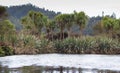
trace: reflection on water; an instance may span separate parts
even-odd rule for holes
[[[48,66],[50,67],[46,66],[47,67],[39,66],[27,66],[18,68],[14,68],[2,67],[0,65],[0,73],[120,73],[120,71],[116,71],[106,70],[90,69],[77,68],[71,67],[72,68],[68,67],[64,67],[60,66],[61,67],[56,67]]]

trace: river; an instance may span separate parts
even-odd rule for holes
[[[93,55],[85,54],[81,55],[67,54],[41,54],[39,55],[16,55],[10,56],[0,57],[0,73],[120,73],[120,55],[97,55],[91,54]]]

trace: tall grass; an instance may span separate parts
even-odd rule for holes
[[[77,54],[119,54],[120,52],[120,43],[116,40],[111,38],[105,37],[92,37],[86,36],[88,37],[73,38],[68,38],[61,41],[55,41],[54,46],[58,53],[62,53]]]
[[[2,42],[0,42],[0,56],[13,55],[13,53],[14,55],[13,48]]]
[[[16,45],[15,50],[16,55],[17,54],[35,54],[48,53],[52,53],[56,50],[54,50],[52,42],[51,42],[46,39],[40,39],[33,35],[29,35],[21,34],[20,35],[19,34],[17,38],[18,42]]]
[[[0,42],[4,42],[6,45],[7,43],[6,47],[10,47],[11,48],[5,50],[6,48],[2,49],[0,45],[0,55],[5,55],[6,53],[6,51],[8,56],[8,53],[11,54],[9,55],[14,54],[34,54],[51,53],[57,53],[74,54],[120,54],[120,43],[117,39],[113,39],[108,37],[98,36],[82,36],[78,38],[72,38],[74,37],[64,39],[62,40],[57,40],[51,41],[47,39],[43,38],[40,38],[33,35],[27,34],[23,34],[21,33],[16,35],[4,36],[5,37],[0,36]],[[8,52],[8,51],[7,50],[8,50],[10,51]],[[9,52],[11,52],[13,53],[10,53]]]

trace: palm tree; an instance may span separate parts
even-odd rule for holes
[[[56,25],[54,20],[49,20],[47,25],[46,26],[47,31],[48,33],[48,37],[50,37],[50,32],[51,34],[51,40],[53,40],[53,33],[54,29],[58,26]]]
[[[71,29],[72,26],[74,22],[74,14],[67,14],[65,15],[66,19],[65,18],[66,22],[66,27],[68,31],[68,37],[70,37]]]
[[[103,27],[106,31],[106,33],[111,34],[112,34],[119,30],[120,28],[120,20],[115,18],[111,18],[111,17],[106,16],[102,19]]]
[[[82,34],[83,27],[84,28],[85,28],[87,20],[87,17],[84,12],[78,12],[80,13],[74,12],[75,22],[79,27],[80,30],[80,34]]]
[[[99,32],[96,33],[104,33],[107,34],[105,33],[109,34],[113,34],[114,32],[114,34],[118,32],[120,28],[120,20],[115,18],[110,18],[112,17],[104,16],[106,17],[102,17],[104,18],[94,26],[94,30]]]
[[[57,16],[56,15],[55,20],[56,24],[59,26],[60,30],[60,39],[62,39],[64,37],[63,32],[65,28],[65,21],[66,23],[64,15],[66,14],[61,14]],[[62,37],[62,35],[63,35],[63,36]]]
[[[107,16],[103,18],[102,21],[102,25],[106,33],[112,34],[111,33],[114,29],[115,25],[116,27],[115,21],[116,23],[116,19],[115,19]]]
[[[55,19],[55,20],[59,26],[61,31],[61,33],[60,37],[64,38],[63,29],[64,31],[65,27],[67,28],[68,32],[68,36],[70,37],[71,28],[73,24],[74,20],[74,14],[62,14],[58,15]],[[63,37],[62,35],[63,33]]]
[[[39,33],[40,35],[41,31],[41,30],[43,27],[44,26],[47,24],[48,18],[44,15],[42,13],[33,11],[28,11],[30,12],[26,15],[28,16],[23,17],[21,21],[22,21],[23,26],[27,29],[28,29],[32,30],[34,34],[38,33],[37,34]]]

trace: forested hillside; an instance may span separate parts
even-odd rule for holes
[[[7,7],[7,13],[9,14],[9,18],[12,23],[15,24],[16,29],[19,30],[23,27],[22,26],[19,20],[26,15],[29,11],[33,10],[34,11],[41,12],[42,13],[50,19],[52,19],[56,16],[60,14],[61,14],[61,12],[57,12],[49,10],[44,8],[40,8],[31,4],[27,4],[23,5],[15,6]],[[83,32],[84,34],[88,35],[92,35],[93,31],[93,28],[92,27],[98,23],[100,20],[101,22],[102,17],[100,16],[95,16],[97,17],[93,16],[95,17],[89,17],[88,20],[87,25]],[[79,30],[78,26],[73,26],[72,28],[74,33],[78,33],[79,31]],[[114,18],[115,16],[115,14],[112,15],[108,17],[110,17]]]
[[[5,7],[7,8],[7,12],[9,16],[9,20],[14,24],[17,30],[21,30],[22,28],[22,26],[20,22],[20,19],[24,16],[31,10],[35,11],[40,12],[47,16],[48,18],[53,19],[56,15],[61,14],[60,12],[56,12],[48,10],[49,9],[41,8],[37,7],[31,4],[27,4],[25,5],[21,5],[17,6]]]
[[[44,8],[40,8],[31,4],[27,4],[25,5],[15,6],[7,7],[7,11],[9,14],[10,15],[19,19],[24,16],[31,10],[40,12],[47,16],[51,19],[55,17],[56,15],[60,14],[60,12],[56,12],[52,11],[49,10]]]

